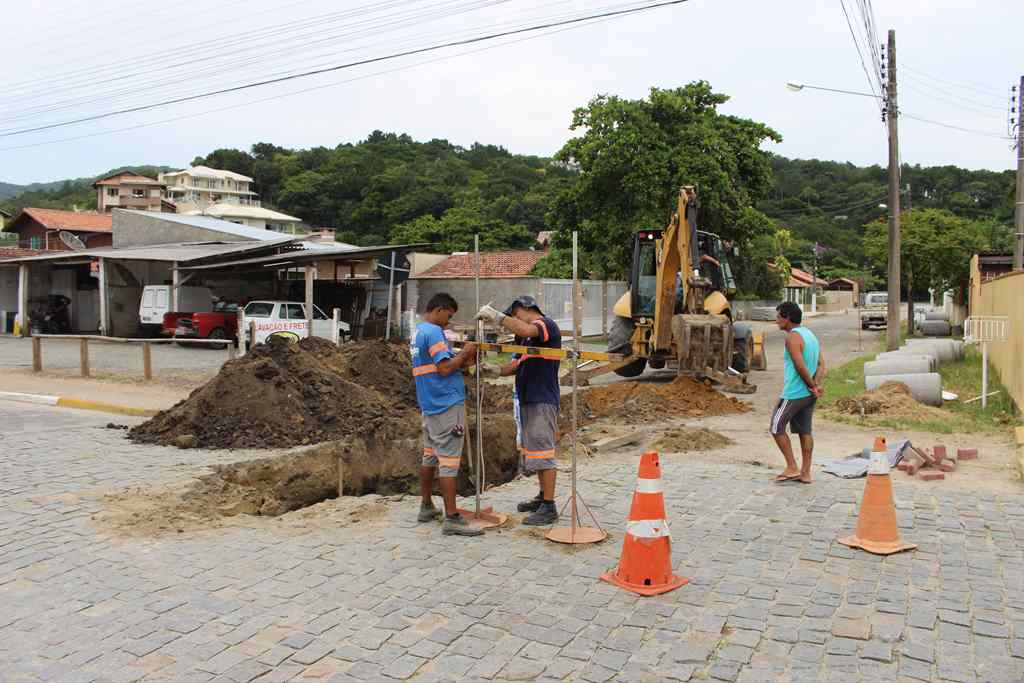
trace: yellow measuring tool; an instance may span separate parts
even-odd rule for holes
[[[576,357],[576,353],[571,349],[559,349],[536,347],[512,344],[481,343],[476,343],[478,350],[491,351],[503,353],[516,353],[560,360],[570,359]],[[604,352],[580,351],[578,357],[582,360],[604,361],[613,362],[622,361],[626,359],[624,355]],[[455,346],[462,346],[465,342],[456,342]]]

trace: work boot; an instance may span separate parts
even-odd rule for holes
[[[418,522],[423,523],[432,521],[438,518],[441,513],[432,503],[428,505],[422,503],[418,515]]]
[[[539,492],[536,497],[519,503],[517,506],[517,511],[522,512],[534,512],[539,508],[543,502],[543,494]]]
[[[483,529],[473,526],[463,517],[458,512],[453,515],[446,516],[443,524],[442,531],[444,535],[478,536],[484,534]]]
[[[542,501],[537,509],[522,521],[522,525],[540,526],[549,525],[555,523],[558,519],[558,514],[553,501],[549,502]]]

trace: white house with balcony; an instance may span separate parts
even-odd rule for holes
[[[260,202],[257,194],[251,190],[252,178],[229,171],[214,169],[204,166],[195,166],[188,169],[159,174],[159,181],[166,186],[165,198],[175,203],[180,213],[188,213],[215,205],[224,204],[259,207]]]
[[[299,218],[258,206],[224,202],[211,205],[201,209],[196,209],[179,212],[188,215],[203,215],[258,229],[264,229],[287,234],[297,234],[303,232],[300,228],[302,222]]]

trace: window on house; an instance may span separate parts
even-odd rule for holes
[[[133,188],[132,192],[132,196],[136,198],[146,198],[146,190],[143,188]]]
[[[120,194],[119,193],[118,189],[112,187],[107,189],[107,196],[112,197],[116,197]]]
[[[42,241],[40,236],[31,236],[29,242],[29,248],[33,249],[38,250],[42,248]]]

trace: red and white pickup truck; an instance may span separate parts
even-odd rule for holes
[[[196,312],[188,314],[169,313],[164,316],[164,333],[172,335],[176,339],[184,341],[190,339],[233,340],[237,339],[238,305],[233,303],[218,302],[214,306],[214,310],[206,312]]]

